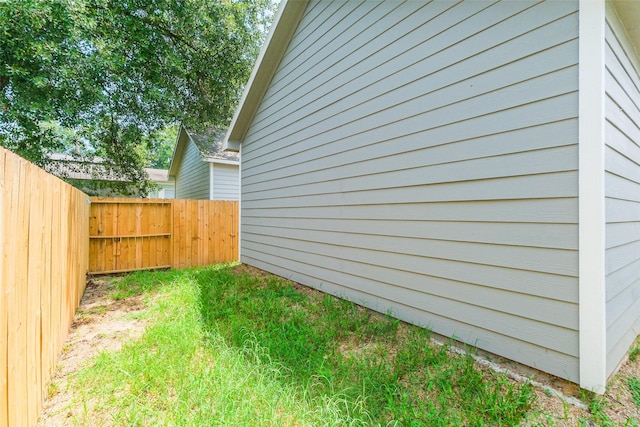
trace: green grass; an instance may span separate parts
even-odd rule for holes
[[[141,338],[124,346],[121,351],[101,354],[92,365],[80,371],[72,385],[85,412],[75,417],[78,424],[94,424],[96,419],[107,419],[114,425],[291,425],[360,425],[455,426],[517,425],[536,401],[531,385],[513,383],[502,375],[479,370],[471,356],[461,356],[449,351],[448,346],[433,345],[428,330],[407,325],[390,317],[373,313],[348,302],[323,294],[298,290],[291,282],[268,275],[255,277],[227,265],[212,268],[136,274],[117,279],[113,297],[120,298],[141,294],[149,297],[148,328]]]
[[[638,355],[640,355],[640,343],[636,342],[631,348],[629,354],[629,359],[631,362],[635,362],[637,359]]]
[[[628,385],[630,392],[631,390],[632,399],[636,406],[640,408],[640,378],[635,376],[632,376],[627,379],[627,387]]]

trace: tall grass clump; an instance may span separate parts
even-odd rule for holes
[[[632,396],[632,399],[635,404],[639,409],[640,407],[640,378],[636,376],[631,376],[631,377],[627,379],[627,386],[628,386]]]

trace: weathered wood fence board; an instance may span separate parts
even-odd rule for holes
[[[5,149],[0,148],[0,335],[0,387],[0,426],[34,426],[40,413],[45,390],[65,341],[75,312],[85,288],[88,265],[89,234],[87,226],[90,206],[88,196]]]
[[[97,198],[91,198],[92,204],[89,224],[90,240],[90,273],[109,273],[158,268],[182,268],[207,265],[237,260],[238,246],[238,202],[232,201],[155,199]]]

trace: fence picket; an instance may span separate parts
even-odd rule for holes
[[[30,190],[28,202],[29,206],[28,225],[29,235],[34,235],[40,238],[28,238],[27,263],[28,267],[25,309],[26,337],[26,347],[25,360],[27,376],[28,420],[28,425],[33,425],[37,422],[38,409],[42,403],[41,398],[42,382],[40,367],[41,342],[40,338],[41,332],[40,326],[41,318],[40,301],[41,297],[40,286],[43,280],[42,273],[43,265],[42,261],[44,258],[42,252],[43,238],[43,192]],[[38,186],[38,178],[30,174],[27,184],[27,188],[33,188]]]
[[[6,160],[6,152],[0,150],[0,245],[4,244],[4,240],[6,224],[5,220],[9,216],[5,214],[5,208],[10,210],[10,201],[5,200],[11,193],[5,175],[6,168],[5,164]],[[0,425],[8,425],[7,390],[7,380],[6,375],[0,375]],[[7,337],[7,304],[4,285],[0,289],[0,337]],[[7,372],[7,344],[6,339],[0,339],[0,372]],[[4,283],[6,279],[5,274],[9,266],[5,264],[5,257],[4,248],[0,246],[0,280]]]

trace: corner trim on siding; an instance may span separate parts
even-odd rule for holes
[[[214,186],[215,184],[215,168],[213,163],[209,163],[209,200],[214,200],[215,194]]]
[[[238,175],[238,232],[238,240],[237,238],[238,246],[238,261],[242,262],[241,256],[242,238],[242,229],[241,225],[242,217],[242,159],[242,144],[239,147],[239,160]]]
[[[605,2],[588,0],[580,0],[579,9],[579,324],[580,386],[600,394],[605,393],[606,381],[606,313],[605,284],[605,187],[604,180],[605,68]]]

